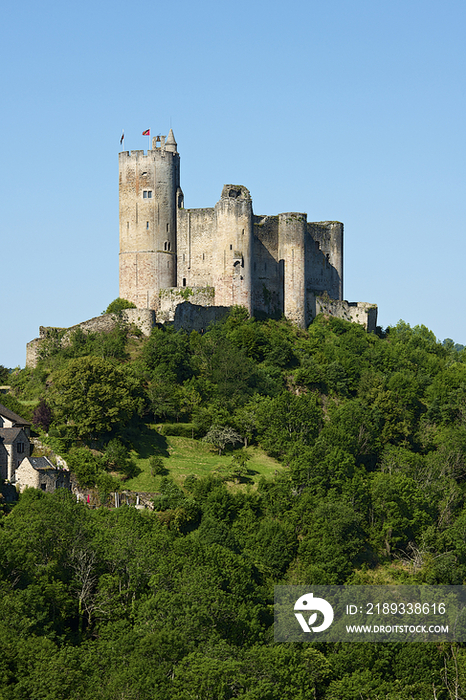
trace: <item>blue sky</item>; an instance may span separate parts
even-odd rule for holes
[[[3,6],[2,40],[0,44],[3,154],[0,172],[2,311],[0,365],[24,367],[26,342],[38,336],[38,325],[69,326],[99,314],[118,294],[118,155],[121,130],[125,129],[125,149],[148,148],[142,130],[166,134],[172,125],[181,155],[181,181],[187,207],[214,206],[225,182],[248,186],[257,215],[304,210],[310,221],[339,220],[345,223],[344,298],[379,305],[379,324],[385,327],[402,320],[428,326],[441,341],[447,336],[466,345],[466,321],[460,309],[464,292],[465,226],[465,3],[453,1],[387,0],[268,1],[142,3],[132,6],[118,1],[18,3],[6,0]]]

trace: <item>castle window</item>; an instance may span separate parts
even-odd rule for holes
[[[146,224],[146,229],[149,229],[149,221],[147,221]]]
[[[185,262],[185,254],[183,254],[183,262]]]
[[[40,485],[40,489],[44,491],[46,491],[46,483],[41,483]]]
[[[164,245],[164,249],[166,252],[167,248],[167,243],[165,240]]]
[[[244,229],[242,229],[242,235],[244,235]]]
[[[129,229],[129,222],[127,222],[127,229]]]
[[[186,288],[186,278],[183,278],[182,283],[184,288],[185,286]]]
[[[166,227],[167,232],[169,232],[169,222],[168,224],[167,222]]]
[[[170,264],[171,263],[167,262],[167,268],[169,268]]]
[[[167,247],[168,251],[170,251],[170,244],[171,246],[170,242],[168,242]]]
[[[232,250],[232,244],[230,244],[230,250]]]
[[[205,255],[203,252],[202,257],[203,262],[205,259]]]
[[[143,198],[152,198],[152,191],[143,191]]]

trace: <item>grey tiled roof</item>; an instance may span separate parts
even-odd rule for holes
[[[13,428],[0,428],[0,440],[2,440],[4,444],[12,444],[14,441],[22,431],[22,427],[15,427]],[[27,440],[27,436],[23,433],[25,440]]]
[[[23,426],[29,426],[32,424],[1,404],[0,405],[0,415],[17,424]]]
[[[25,459],[28,459],[34,469],[39,470],[56,470],[56,467],[45,457],[30,457]]]

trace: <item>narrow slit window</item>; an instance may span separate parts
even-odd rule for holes
[[[146,221],[146,228],[148,231],[149,227],[149,221]]]
[[[182,283],[183,281],[183,287],[186,287],[186,278],[183,278]]]

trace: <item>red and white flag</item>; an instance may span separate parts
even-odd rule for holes
[[[143,136],[150,136],[150,129],[148,129],[144,131],[142,133]]]

